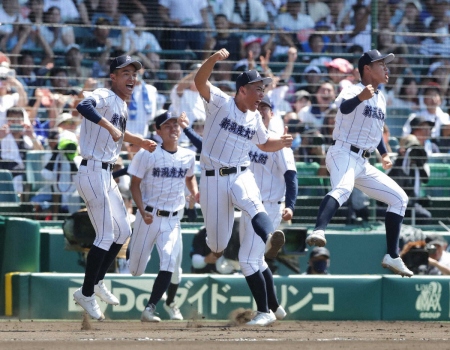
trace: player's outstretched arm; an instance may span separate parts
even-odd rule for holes
[[[293,140],[293,139],[292,135],[287,133],[288,128],[286,125],[285,130],[283,135],[279,137],[269,137],[269,138],[266,143],[258,145],[257,145],[262,151],[267,152],[275,152],[285,147],[291,147]]]
[[[152,152],[156,149],[157,145],[154,141],[147,139],[145,139],[141,137],[131,133],[129,131],[125,131],[124,137],[124,141],[134,144],[138,145],[142,148],[150,152]]]
[[[210,88],[211,84],[208,80],[213,70],[215,63],[219,61],[224,60],[229,57],[229,52],[225,49],[221,49],[209,57],[202,65],[199,69],[194,79],[195,84],[200,94],[205,100],[209,102],[210,98]]]
[[[122,132],[118,129],[105,118],[100,115],[96,109],[96,101],[92,98],[88,97],[80,102],[76,107],[79,113],[88,120],[99,125],[100,126],[108,130],[108,131],[116,143],[122,136]]]

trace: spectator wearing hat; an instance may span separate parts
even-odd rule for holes
[[[450,121],[449,114],[444,112],[440,107],[442,103],[441,94],[441,90],[439,85],[435,83],[430,83],[423,89],[423,103],[425,106],[420,112],[411,114],[408,119],[405,123],[403,127],[403,137],[411,133],[411,127],[410,123],[416,116],[420,116],[430,122],[434,123],[433,127],[431,131],[431,137],[435,138],[439,137],[441,130],[441,125],[446,124]]]
[[[267,27],[269,20],[268,14],[262,2],[258,0],[223,0],[222,7],[222,12],[228,19],[232,28],[236,28],[245,30],[258,29],[263,29]]]
[[[448,245],[447,241],[442,235],[438,234],[429,234],[425,239],[427,249],[432,252],[429,253],[427,275],[450,275],[450,253],[446,250]]]
[[[311,102],[311,95],[308,91],[304,90],[298,90],[294,95],[292,99],[292,104],[291,102],[292,110],[296,113],[298,118],[299,111],[305,107],[310,106]]]
[[[300,43],[307,41],[308,33],[314,29],[315,23],[313,19],[308,15],[301,12],[301,8],[302,0],[288,0],[287,3],[286,12],[279,14],[276,18],[274,23],[276,28],[282,30],[283,32],[279,34],[283,42],[287,43],[290,46],[294,46],[300,49]],[[300,35],[302,32],[306,32],[306,37],[304,38]]]
[[[341,58],[336,58],[331,61],[325,63],[325,67],[327,67],[328,71],[328,75],[330,79],[335,85],[339,93],[344,88],[349,85],[353,84],[354,77],[353,72],[354,74],[354,68],[352,64],[348,60]]]
[[[431,141],[431,134],[432,130],[435,125],[435,122],[426,119],[425,117],[419,115],[412,119],[410,123],[411,129],[411,135],[416,136],[421,146],[423,146],[428,156],[434,153],[440,153],[438,146],[434,143],[434,139]]]
[[[256,61],[259,60],[263,50],[262,45],[262,38],[255,35],[250,35],[243,41],[243,49],[242,58],[234,65],[233,70],[239,73],[243,71],[248,70],[254,69],[260,72],[263,70],[260,63]],[[238,76],[236,75],[233,80]]]
[[[303,275],[329,275],[328,269],[330,265],[330,253],[328,249],[324,247],[316,247],[311,250],[310,256],[308,262],[308,267],[306,271]]]

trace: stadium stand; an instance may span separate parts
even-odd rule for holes
[[[117,1],[117,8],[106,8],[102,1],[97,2],[66,0],[68,6],[38,9],[39,1],[19,2],[18,22],[7,21],[14,17],[9,8],[0,5],[0,52],[0,74],[2,96],[0,122],[4,124],[3,113],[12,105],[6,105],[6,99],[27,110],[30,121],[44,149],[24,152],[25,180],[24,192],[15,194],[9,190],[11,179],[3,171],[0,189],[0,201],[24,207],[24,216],[32,216],[29,200],[43,184],[41,171],[50,153],[47,137],[58,114],[68,112],[77,117],[76,105],[83,96],[82,92],[108,86],[109,73],[108,66],[109,58],[122,54],[139,57],[145,68],[138,80],[156,88],[155,109],[172,108],[176,98],[173,88],[204,59],[215,45],[230,45],[231,40],[216,37],[215,16],[225,11],[223,1],[209,1],[209,6],[200,10],[206,16],[188,18],[191,9],[185,7],[190,1]],[[310,91],[310,103],[316,103],[315,91],[320,81],[334,78],[327,66],[335,57],[347,60],[353,69],[342,73],[342,81],[334,84],[337,94],[345,84],[358,81],[357,61],[364,47],[374,47],[383,52],[394,52],[397,59],[390,64],[390,82],[382,88],[388,103],[386,123],[390,130],[389,143],[394,154],[398,151],[404,124],[411,113],[421,114],[430,118],[439,119],[444,127],[450,123],[447,112],[450,101],[450,59],[432,49],[429,38],[440,38],[439,47],[450,51],[450,39],[447,25],[445,33],[436,32],[429,26],[436,14],[426,8],[426,2],[422,1],[421,30],[403,25],[404,5],[389,1],[385,8],[379,8],[376,0],[363,10],[369,16],[378,20],[378,26],[371,27],[376,21],[368,21],[364,29],[355,22],[355,15],[361,8],[351,7],[352,1],[340,2],[324,0],[321,12],[314,8],[302,7],[298,18],[289,14],[290,1],[264,2],[269,20],[265,26],[259,22],[256,28],[249,24],[247,17],[260,18],[254,14],[241,13],[241,21],[226,31],[238,37],[243,53],[244,43],[250,36],[258,49],[250,56],[243,56],[210,78],[215,84],[231,94],[234,90],[233,78],[237,73],[232,67],[239,62],[260,70],[261,74],[280,77],[278,85],[266,90],[271,94],[280,123],[284,115],[292,111],[299,115],[295,105],[295,94],[299,89]],[[318,175],[319,163],[302,159],[297,164],[299,192],[294,221],[309,224],[314,223],[318,205],[329,188],[328,178]],[[428,156],[431,172],[430,182],[423,186],[423,194],[432,197],[431,203],[442,208],[450,197],[450,157],[448,153],[435,153]],[[434,110],[427,110],[422,95],[423,87],[431,83],[439,87],[441,95]],[[406,78],[412,78],[416,84],[415,102],[400,94],[402,83]],[[205,49],[188,46],[184,49],[177,49],[180,43],[173,40],[187,40],[190,34],[205,40]],[[287,64],[289,47],[297,48],[297,57],[291,67]],[[177,3],[184,11],[178,11],[178,16],[185,17],[177,19],[175,8],[162,9],[160,4]],[[328,125],[323,125],[321,131],[324,136],[324,151],[330,143],[330,133],[325,130]],[[308,41],[312,32],[320,36],[319,47]],[[148,136],[152,133],[151,120],[155,117],[153,113],[143,115],[149,125]],[[437,134],[435,141],[439,146],[449,144],[449,140]],[[446,219],[447,215],[440,209],[432,216],[437,220]],[[284,27],[276,26],[278,17],[289,20]],[[16,213],[3,205],[0,209],[0,214]],[[122,155],[126,165],[129,161],[124,147]],[[339,217],[339,212],[335,222],[343,222],[345,214]],[[2,93],[2,87],[7,80],[10,84]],[[240,9],[233,10],[234,22]],[[374,154],[371,162],[378,162]],[[447,22],[450,8],[447,4]],[[307,82],[306,76],[315,78]],[[28,55],[32,61],[23,59]]]

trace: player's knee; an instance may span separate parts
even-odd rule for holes
[[[390,207],[389,211],[391,211],[399,214],[400,215],[404,216],[407,206],[409,199],[406,193],[402,190],[398,192],[398,196],[396,196],[396,200],[391,203],[387,203],[391,206]]]
[[[108,238],[104,239],[98,244],[94,244],[96,245],[100,248],[104,250],[109,251],[110,248],[113,243],[113,238],[110,239]]]
[[[171,283],[174,284],[180,284],[181,280],[182,273],[180,269],[175,269],[175,270],[172,275],[171,279]]]
[[[256,259],[254,260],[248,260],[244,262],[243,261],[239,261],[239,266],[240,264],[241,271],[244,276],[249,276],[253,274],[259,270],[259,264],[257,260]]]

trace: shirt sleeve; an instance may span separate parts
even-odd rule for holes
[[[147,168],[149,165],[149,159],[146,159],[149,153],[146,150],[142,149],[136,153],[131,162],[128,168],[128,174],[135,176],[141,179],[143,179],[145,175]]]

